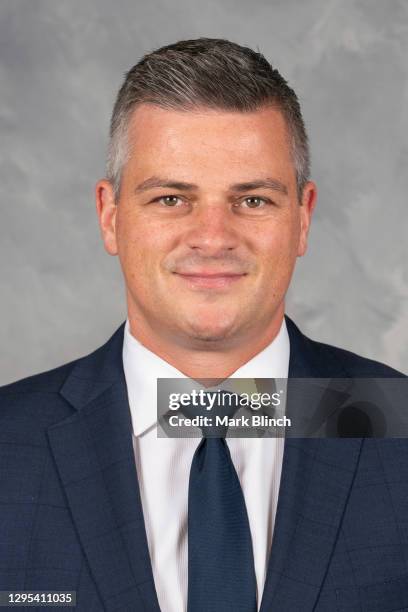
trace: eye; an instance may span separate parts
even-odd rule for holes
[[[244,208],[249,208],[254,209],[261,208],[269,202],[264,198],[259,197],[255,196],[248,196],[241,202],[244,206]]]
[[[162,196],[156,199],[157,202],[162,203],[167,207],[174,207],[183,201],[177,196],[173,195],[168,195],[166,196]]]

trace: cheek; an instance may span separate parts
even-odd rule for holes
[[[133,282],[147,278],[152,282],[156,276],[154,273],[171,247],[171,241],[165,227],[160,227],[156,224],[151,224],[148,220],[141,218],[137,218],[129,214],[122,216],[119,221],[117,231],[118,252],[122,267],[126,275],[132,278]]]
[[[261,277],[263,280],[263,287],[274,287],[275,291],[280,294],[287,290],[287,286],[290,280],[297,257],[297,247],[299,239],[299,235],[294,226],[280,226],[279,229],[273,230],[263,235],[258,241],[258,253],[261,270]]]
[[[264,262],[291,261],[295,258],[299,241],[299,232],[296,222],[289,224],[283,224],[278,227],[274,227],[258,236],[258,252],[262,254],[262,258]]]

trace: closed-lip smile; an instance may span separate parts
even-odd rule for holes
[[[202,271],[197,271],[195,272],[175,272],[178,274],[182,276],[187,276],[208,277],[213,278],[218,277],[237,276],[241,276],[246,273],[241,273],[229,271],[212,272]]]
[[[204,271],[184,272],[176,272],[175,274],[177,275],[194,287],[211,288],[223,288],[229,286],[246,275],[246,273],[242,273],[230,271],[211,272],[203,270]]]

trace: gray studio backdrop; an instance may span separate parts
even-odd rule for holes
[[[259,48],[284,75],[299,94],[311,140],[314,177],[320,190],[308,255],[299,262],[287,304],[287,313],[313,338],[339,345],[406,371],[408,362],[408,275],[407,271],[408,171],[408,1],[362,0],[260,0],[176,1],[157,0],[2,0],[0,7],[0,69],[1,327],[1,355],[0,384],[59,365],[86,353],[103,343],[125,317],[125,300],[118,260],[105,254],[98,233],[93,192],[95,181],[103,175],[108,124],[114,98],[125,72],[147,51],[182,38],[223,37]]]

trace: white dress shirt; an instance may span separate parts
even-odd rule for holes
[[[131,335],[128,320],[125,327],[123,351],[123,362],[132,421],[135,458],[148,543],[158,601],[162,612],[185,612],[187,605],[187,573],[188,563],[187,530],[188,491],[189,474],[193,455],[200,441],[196,438],[157,438],[157,378],[169,378],[186,377],[181,372],[149,350]],[[252,539],[257,587],[258,611],[261,602],[274,526],[283,457],[283,438],[264,437],[260,438],[227,438],[230,452],[244,495],[249,521]],[[229,378],[287,378],[289,362],[289,338],[284,319],[280,330],[272,343],[233,373]]]

